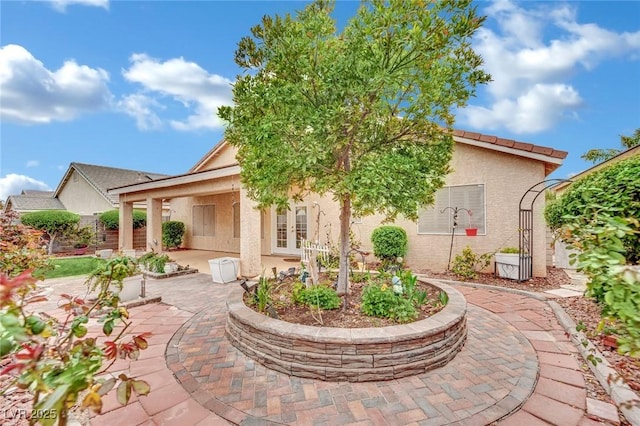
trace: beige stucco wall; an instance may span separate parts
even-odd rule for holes
[[[468,245],[477,253],[493,252],[502,247],[518,246],[519,202],[523,194],[532,186],[544,179],[544,163],[511,155],[458,143],[452,159],[451,166],[454,171],[446,178],[446,185],[484,184],[486,205],[486,235],[471,237],[464,235],[455,235],[452,258]],[[409,246],[406,262],[411,268],[444,271],[447,267],[451,239],[450,235],[428,235],[418,234],[417,224],[404,218],[399,218],[394,224],[403,227],[408,234]],[[534,230],[533,243],[534,265],[533,270],[534,276],[546,276],[546,257],[545,226],[543,216],[544,196],[539,196],[534,207]],[[326,241],[325,235],[329,229],[335,244],[339,234],[339,207],[329,196],[323,197],[309,197],[307,201],[311,207],[316,200],[324,214],[320,214],[320,240]],[[382,223],[383,216],[375,215],[362,218],[362,223],[353,223],[352,228],[354,237],[360,240],[362,249],[373,252],[370,238],[372,231]],[[310,229],[315,233],[318,209],[315,207],[310,210]],[[486,270],[493,271],[493,264]]]
[[[535,184],[545,179],[543,162],[460,143],[457,143],[451,164],[453,171],[446,179],[446,185],[484,184],[486,205],[486,234],[473,237],[458,234],[454,239],[452,258],[468,245],[477,253],[493,252],[502,247],[518,246],[519,202],[524,193]],[[231,193],[204,197],[172,199],[172,208],[177,212],[171,217],[186,223],[187,227],[186,248],[239,252],[239,240],[232,237],[232,226]],[[419,235],[416,223],[400,217],[395,224],[401,226],[407,231],[410,247],[405,261],[411,268],[444,271],[447,267],[451,237],[447,235]],[[321,241],[326,241],[328,235],[336,245],[339,233],[339,208],[329,195],[322,197],[316,195],[307,197],[304,201],[308,208],[310,239],[315,239],[317,235]],[[535,276],[546,276],[546,252],[545,229],[543,215],[544,197],[540,195],[534,207],[533,272]],[[217,219],[216,226],[216,237],[192,237],[190,233],[191,227],[191,206],[195,204],[211,204],[216,204]],[[352,225],[355,238],[360,240],[362,249],[372,252],[370,237],[372,231],[382,223],[383,216],[369,216]],[[264,235],[261,246],[263,254],[272,254],[273,208],[266,213],[263,223]],[[228,145],[215,157],[203,165],[202,170],[235,163],[234,149]],[[493,264],[486,270],[493,271]]]
[[[58,197],[68,211],[83,215],[90,215],[96,212],[103,212],[115,208],[100,194],[80,175],[74,170],[72,170],[70,178],[60,191]]]
[[[234,147],[229,144],[226,144],[218,150],[209,158],[203,164],[199,165],[198,169],[199,171],[212,169],[230,165],[233,165],[238,163],[235,157],[237,151]]]
[[[238,253],[240,248],[240,238],[233,238],[233,217],[232,206],[233,202],[239,202],[239,194],[237,191],[232,193],[227,193],[208,196],[193,197],[181,198],[172,200],[172,209],[176,211],[172,213],[171,219],[181,221],[185,224],[186,230],[183,246],[195,249],[212,250]],[[192,207],[196,205],[209,205],[211,204],[215,205],[215,237],[193,236]]]

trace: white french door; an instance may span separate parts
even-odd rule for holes
[[[301,254],[301,241],[308,238],[308,207],[305,205],[292,205],[290,209],[282,209],[274,208],[272,213],[274,218],[273,222],[273,252],[284,254]]]

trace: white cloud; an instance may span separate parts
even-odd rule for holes
[[[26,167],[29,168],[34,167],[38,167],[40,164],[41,163],[37,160],[29,160],[28,162],[27,160]]]
[[[205,129],[214,129],[222,127],[222,122],[217,116],[217,107],[232,104],[231,87],[232,81],[215,74],[211,74],[194,62],[189,62],[179,57],[162,62],[143,54],[133,54],[130,59],[132,64],[129,69],[123,71],[124,77],[129,81],[139,83],[143,86],[145,96],[141,98],[135,97],[131,99],[123,99],[124,104],[130,103],[128,113],[136,118],[140,127],[139,117],[158,118],[149,107],[160,105],[151,103],[150,99],[154,99],[158,104],[161,97],[169,97],[178,102],[189,111],[190,115],[184,120],[171,120],[170,125],[177,130],[186,131]]]
[[[101,110],[109,106],[112,96],[107,86],[109,79],[108,73],[100,68],[94,69],[84,65],[79,65],[73,60],[67,60],[57,71],[50,71],[25,48],[18,45],[7,45],[0,48],[0,119],[25,124],[37,124],[71,120],[84,113]]]
[[[635,56],[640,55],[640,31],[632,33],[617,33],[592,24],[577,23],[575,9],[563,4],[547,3],[525,3],[532,8],[525,9],[508,0],[497,0],[483,12],[498,23],[495,31],[486,26],[479,29],[474,48],[485,60],[485,70],[491,74],[493,79],[487,88],[493,103],[490,107],[472,107],[461,111],[462,119],[481,129],[503,127],[522,133],[539,132],[551,128],[563,117],[574,115],[578,107],[582,105],[577,89],[571,85],[571,78],[577,73],[592,70],[600,63],[611,58]],[[557,35],[551,40],[544,39],[547,26]],[[524,117],[533,112],[542,113],[542,117]]]
[[[134,118],[135,118],[137,126],[140,130],[156,130],[162,128],[162,124],[161,120],[153,110],[153,107],[163,109],[162,105],[152,98],[141,94],[132,94],[123,97],[122,100],[118,102],[118,107],[123,111]]]
[[[494,130],[504,127],[517,134],[539,132],[550,128],[560,120],[569,116],[575,117],[575,110],[583,104],[581,97],[573,87],[560,84],[547,85],[538,83],[527,92],[521,95],[514,100],[507,98],[496,101],[490,108],[471,106],[465,112],[468,123],[477,128],[483,128]]]
[[[0,179],[0,200],[6,200],[9,195],[16,195],[20,194],[22,190],[28,189],[43,190],[51,190],[46,183],[37,180],[24,175],[13,174],[9,174]]]
[[[65,12],[67,7],[71,5],[81,5],[88,6],[101,7],[107,10],[109,9],[109,0],[50,0],[54,9],[61,12]]]

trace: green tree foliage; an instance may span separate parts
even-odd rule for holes
[[[622,149],[591,149],[581,156],[584,160],[594,163],[605,161],[617,155],[627,149],[640,145],[640,127],[630,136],[621,135],[620,138]]]
[[[52,254],[54,244],[58,238],[72,237],[78,230],[80,216],[74,213],[62,210],[44,210],[33,212],[25,213],[21,215],[20,219],[23,224],[44,232],[49,236],[48,247],[48,253]]]
[[[548,205],[545,210],[545,217],[549,225],[569,247],[578,250],[572,259],[578,270],[588,277],[587,294],[597,300],[602,308],[603,319],[600,328],[610,321],[619,337],[619,351],[640,358],[640,319],[638,315],[640,308],[640,268],[631,266],[640,262],[640,200],[640,156],[621,161],[593,173],[572,184],[566,193]]]
[[[183,222],[177,221],[168,221],[162,223],[162,240],[164,248],[177,248],[182,244],[182,240],[185,232],[185,226]]]
[[[561,197],[547,204],[545,211],[545,217],[548,224],[553,231],[560,234],[560,238],[567,242],[572,243],[573,232],[566,229],[567,225],[573,225],[585,227],[602,215],[625,218],[640,218],[640,156],[635,156],[604,168],[589,175],[572,184],[569,188]],[[632,233],[624,236],[622,240],[627,260],[634,265],[640,262],[640,237],[636,234]]]
[[[104,224],[105,228],[111,230],[115,230],[119,229],[119,209],[103,212],[99,217],[99,219],[102,224]],[[136,229],[141,228],[146,226],[146,212],[142,210],[133,210],[133,228]]]
[[[396,259],[405,257],[408,246],[408,241],[406,231],[402,228],[397,226],[387,225],[375,228],[371,235],[371,239],[373,246],[374,255],[383,261],[383,263],[396,263]]]
[[[352,213],[362,216],[379,212],[391,220],[399,214],[415,220],[418,206],[432,203],[435,191],[442,186],[453,147],[452,128],[454,121],[453,108],[464,107],[478,85],[489,81],[490,77],[481,70],[482,58],[471,49],[470,39],[483,22],[469,0],[454,1],[375,1],[364,2],[340,33],[331,15],[335,1],[316,1],[293,16],[264,17],[238,45],[234,61],[245,71],[237,79],[233,89],[234,106],[221,107],[218,115],[228,123],[224,138],[238,149],[237,159],[242,167],[242,182],[247,187],[249,196],[262,206],[287,204],[289,198],[298,199],[312,192],[322,194],[331,193],[340,206],[340,260],[338,293],[348,292],[349,227]]]

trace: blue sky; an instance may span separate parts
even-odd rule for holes
[[[47,2],[25,1],[1,1],[0,9],[0,200],[26,189],[55,189],[71,161],[167,174],[185,174],[223,135],[222,124],[215,115],[218,106],[231,103],[231,85],[239,71],[233,60],[236,44],[264,14],[282,14],[303,8],[306,2],[57,0]],[[568,177],[591,166],[579,156],[593,147],[619,148],[620,135],[631,135],[640,125],[640,1],[520,2],[501,0],[477,2],[478,10],[489,18],[473,42],[494,82],[483,88],[466,109],[458,111],[456,127],[569,151],[565,164],[551,177]],[[338,1],[335,18],[343,25],[359,5],[353,1]]]

